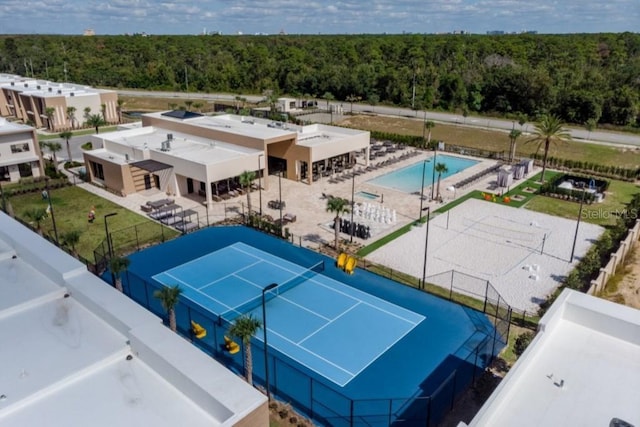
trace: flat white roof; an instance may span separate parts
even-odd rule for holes
[[[609,426],[612,419],[617,418],[640,427],[640,396],[638,389],[640,382],[640,311],[571,290],[565,289],[540,322],[539,333],[472,421],[469,426],[588,426]]]
[[[227,133],[265,140],[286,137],[297,137],[297,145],[309,147],[332,143],[349,136],[370,133],[365,131],[318,124],[303,126],[254,117],[226,114],[222,115],[197,117],[188,119],[180,119],[164,116],[160,113],[151,113],[147,115],[165,120],[184,122],[194,126],[222,131]]]
[[[4,214],[0,214],[0,355],[0,426],[54,425],[129,426],[234,426],[249,413],[266,403],[266,397],[162,324],[158,318],[87,271],[84,265]]]
[[[130,147],[141,150],[147,150],[161,152],[165,155],[174,157],[205,165],[225,162],[232,159],[253,156],[263,151],[210,139],[202,138],[153,126],[144,127],[102,134],[95,136],[112,143]],[[124,155],[115,154],[110,150],[101,149],[91,151],[91,154],[108,159],[113,162],[127,163]],[[162,151],[162,144],[167,141],[169,133],[172,135],[169,151]],[[143,160],[131,158],[131,161]]]
[[[94,95],[100,93],[114,92],[112,90],[98,89],[88,86],[71,83],[61,83],[7,74],[0,74],[0,87],[10,89],[34,96],[47,97],[68,96],[72,93],[76,96],[81,96]]]
[[[22,124],[14,122],[9,122],[4,118],[0,117],[0,134],[8,134],[12,133],[30,131],[34,129],[29,126]]]

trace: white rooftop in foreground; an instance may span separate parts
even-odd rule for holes
[[[640,311],[570,290],[564,290],[540,323],[540,332],[472,421],[469,426],[520,426],[608,426],[615,417],[636,427],[640,425]]]
[[[4,214],[0,214],[0,354],[0,426],[24,426],[47,425],[82,426],[263,426],[267,425],[266,397],[163,325],[159,319],[87,271],[84,265]]]

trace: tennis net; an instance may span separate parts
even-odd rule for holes
[[[321,261],[284,282],[279,284],[275,288],[265,292],[265,302],[270,300],[307,281],[310,280],[318,274],[324,271],[325,267],[324,261]],[[249,300],[229,310],[220,316],[227,320],[231,321],[238,316],[249,312],[261,306],[262,302],[262,293],[256,297]]]

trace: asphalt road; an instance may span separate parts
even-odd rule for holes
[[[450,123],[473,127],[509,131],[514,127],[530,133],[535,126],[531,123],[525,123],[521,129],[518,123],[511,120],[481,117],[464,117],[460,115],[448,113],[427,111],[425,119],[443,123]],[[596,142],[632,146],[640,146],[640,135],[625,133],[601,131],[597,130],[589,132],[585,129],[569,128],[569,132],[574,139],[589,142]],[[407,117],[425,120],[424,112],[405,108],[382,106],[375,106],[363,104],[351,104],[347,102],[330,101],[330,105],[341,106],[345,112],[351,112],[372,113],[380,115]],[[237,95],[233,94],[216,94],[173,92],[158,92],[130,90],[117,90],[118,94],[124,96],[169,98],[214,101],[219,100],[234,100]],[[264,96],[250,95],[241,95],[250,102],[258,102],[264,99]],[[326,100],[318,100],[320,107],[326,107]]]

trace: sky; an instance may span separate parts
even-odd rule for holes
[[[0,34],[82,34],[85,29],[93,29],[97,35],[134,33],[161,34],[197,34],[216,32],[224,34],[276,34],[282,31],[287,34],[440,33],[459,31],[481,34],[494,30],[509,32],[536,31],[540,33],[580,33],[640,31],[640,0],[342,0],[57,0],[0,0]]]

